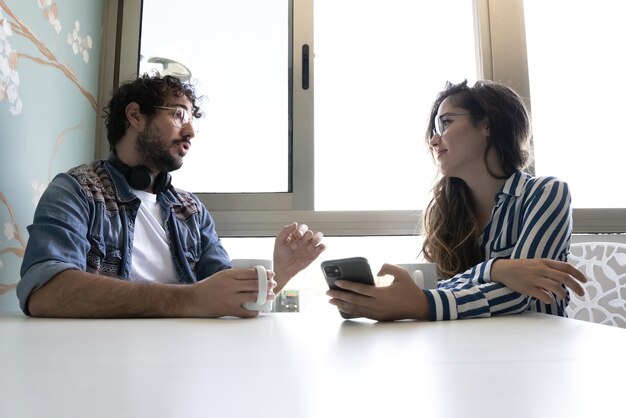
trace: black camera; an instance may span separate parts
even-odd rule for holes
[[[333,278],[340,277],[341,275],[341,271],[337,265],[326,265],[328,266],[324,266],[324,270],[326,277]]]

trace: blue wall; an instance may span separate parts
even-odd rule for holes
[[[0,311],[19,311],[14,287],[18,280],[24,247],[28,239],[27,227],[32,221],[35,207],[41,194],[54,175],[79,164],[91,161],[94,155],[96,121],[100,114],[96,107],[102,24],[103,0],[0,0]]]

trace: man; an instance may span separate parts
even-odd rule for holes
[[[97,161],[71,169],[68,173],[59,174],[50,184],[38,204],[23,262],[17,292],[21,308],[27,315],[49,317],[219,317],[224,316],[255,317],[259,312],[243,309],[242,303],[256,301],[258,287],[257,272],[253,269],[231,269],[230,258],[218,239],[212,217],[194,194],[172,187],[169,172],[181,167],[194,136],[193,119],[202,116],[194,89],[177,78],[145,75],[118,88],[105,111],[107,137],[112,151],[108,160]],[[278,293],[292,277],[310,264],[325,249],[321,233],[314,233],[305,226],[294,223],[283,228],[276,238],[274,250],[274,273],[270,272],[270,286]]]

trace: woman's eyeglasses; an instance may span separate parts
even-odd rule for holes
[[[435,116],[435,127],[433,130],[433,136],[436,134],[440,136],[442,135],[446,128],[446,126],[449,121],[444,121],[443,118],[445,117],[456,116],[471,115],[471,113],[443,113],[445,114]]]
[[[192,119],[190,113],[185,109],[181,107],[175,106],[177,107],[159,106],[153,106],[156,108],[166,110],[173,110],[174,122],[177,127],[181,128],[187,124],[191,123]]]

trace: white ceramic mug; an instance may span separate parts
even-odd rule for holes
[[[272,270],[273,266],[272,260],[266,259],[233,259],[231,262],[233,269],[248,269],[252,268],[256,269],[258,278],[259,289],[256,302],[247,302],[243,304],[244,309],[255,310],[262,312],[272,312],[273,302],[272,300],[267,300],[268,287],[267,270]]]
[[[402,263],[397,265],[407,270],[416,284],[423,289],[437,289],[437,276],[436,265],[433,263]]]

